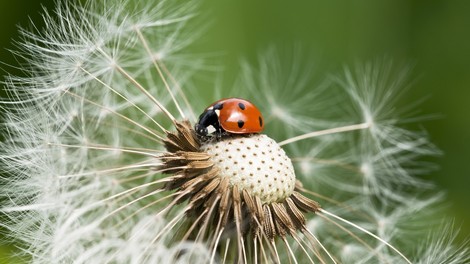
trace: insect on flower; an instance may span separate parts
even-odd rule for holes
[[[257,133],[261,132],[264,128],[263,118],[261,113],[257,107],[252,103],[246,100],[238,98],[229,98],[216,101],[204,110],[195,126],[195,130],[198,136],[204,138],[213,133],[219,138],[226,132],[234,134],[244,134]]]

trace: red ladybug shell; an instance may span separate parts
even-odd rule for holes
[[[228,132],[236,134],[257,133],[261,132],[264,128],[264,120],[261,113],[257,107],[252,103],[244,99],[236,98],[229,98],[225,99],[222,99],[218,101],[211,105],[211,107],[217,104],[223,104],[222,109],[219,110],[218,116],[221,127]]]

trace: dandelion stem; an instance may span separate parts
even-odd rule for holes
[[[406,257],[397,249],[389,243],[388,242],[369,231],[363,228],[358,225],[338,216],[323,209],[320,209],[320,212],[332,217],[338,220],[354,227],[383,243],[386,245],[402,257],[407,263],[412,264],[412,262]]]
[[[278,143],[281,146],[285,145],[302,140],[319,136],[338,133],[343,132],[358,130],[365,129],[369,128],[372,125],[369,123],[360,123],[362,124],[358,124],[340,127],[329,129],[311,132],[309,133],[287,139]]]

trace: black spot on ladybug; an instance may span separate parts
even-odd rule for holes
[[[240,121],[239,119],[237,123],[239,128],[242,128],[243,127],[245,122],[241,120]]]
[[[259,116],[259,122],[261,128],[263,125],[263,121],[261,116]]]
[[[245,110],[246,107],[245,106],[243,103],[239,103],[238,105],[241,110]]]
[[[223,109],[223,103],[218,103],[214,105],[213,108],[215,110],[219,110]]]

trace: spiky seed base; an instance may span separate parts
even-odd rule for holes
[[[255,238],[272,241],[277,237],[284,237],[288,234],[294,236],[297,231],[305,231],[305,222],[304,212],[317,212],[320,208],[319,204],[302,195],[297,191],[300,183],[296,182],[292,163],[283,150],[271,139],[264,135],[229,138],[219,142],[208,143],[201,146],[189,121],[177,122],[177,131],[168,133],[165,143],[168,152],[161,157],[165,173],[170,174],[164,189],[180,191],[179,202],[188,201],[187,212],[189,216],[197,217],[199,223],[208,225],[205,237],[214,236],[222,231],[228,235],[236,233],[239,238],[253,233]],[[200,230],[190,229],[196,236],[201,237]]]

